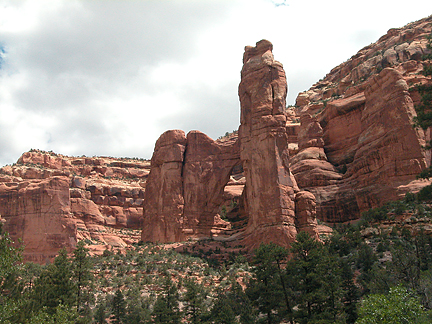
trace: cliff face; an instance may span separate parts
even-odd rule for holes
[[[142,209],[146,179],[149,172],[150,165],[149,161],[107,158],[68,157],[47,152],[33,151],[22,154],[16,165],[0,168],[0,214],[5,221],[5,230],[9,232],[13,240],[21,239],[25,247],[23,260],[43,263],[55,256],[60,248],[72,249],[78,240],[84,240],[93,251],[102,251],[107,247],[112,246],[121,248],[139,240],[139,233],[142,226]]]
[[[317,83],[309,90],[299,95],[296,103],[301,122],[298,141],[299,153],[291,159],[291,169],[300,187],[313,193],[317,199],[317,214],[320,219],[330,222],[340,222],[358,218],[362,211],[381,205],[387,201],[399,199],[408,191],[415,191],[428,183],[416,179],[416,175],[430,163],[430,158],[423,147],[429,136],[421,130],[413,128],[414,106],[420,99],[414,85],[431,81],[421,74],[423,67],[422,55],[426,53],[427,36],[431,33],[432,18],[430,17],[398,29],[392,29],[375,43],[367,46],[346,62],[333,69],[323,80]]]

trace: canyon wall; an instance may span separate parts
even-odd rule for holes
[[[146,180],[150,166],[149,161],[135,159],[119,159],[104,157],[71,157],[35,150],[23,154],[16,164],[0,168],[0,215],[5,221],[4,228],[15,242],[19,240],[25,246],[23,256],[25,261],[44,263],[54,257],[60,248],[65,248],[70,252],[75,246],[77,241],[84,240],[91,251],[97,253],[111,247],[124,248],[129,244],[139,241],[142,224],[143,200]]]
[[[398,29],[392,29],[375,43],[367,46],[346,62],[335,68],[322,80],[317,83],[309,90],[298,95],[296,111],[301,121],[298,139],[299,153],[291,159],[291,169],[300,187],[313,193],[317,199],[317,217],[328,222],[342,222],[359,218],[361,212],[381,205],[388,201],[400,199],[409,191],[414,192],[427,185],[428,181],[415,179],[422,169],[430,165],[430,155],[424,148],[427,139],[422,129],[413,128],[415,112],[414,105],[420,101],[415,85],[431,82],[421,74],[424,64],[421,57],[428,51],[426,36],[431,33],[431,18],[427,18]]]

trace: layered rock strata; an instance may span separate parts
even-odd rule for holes
[[[59,248],[75,246],[77,240],[76,233],[76,223],[71,219],[69,193],[69,180],[65,177],[53,177],[48,179],[33,181],[24,181],[20,183],[0,183],[0,213],[5,221],[5,230],[9,232],[11,238],[15,239],[19,238],[25,243],[25,249],[23,254],[23,258],[28,261],[39,262],[44,262],[56,256]]]
[[[426,36],[430,34],[432,18],[430,17],[398,29],[392,29],[375,43],[367,46],[346,62],[335,68],[321,81],[297,97],[297,112],[301,120],[299,135],[299,153],[291,159],[291,169],[300,187],[314,193],[317,199],[317,217],[327,222],[341,222],[359,218],[362,211],[379,206],[388,201],[400,199],[407,191],[416,191],[430,182],[415,179],[417,174],[430,164],[430,155],[424,148],[425,140],[429,140],[423,131],[413,127],[414,105],[419,102],[419,96],[414,85],[431,82],[421,74],[424,63],[421,58],[428,50]]]
[[[93,158],[83,157],[70,157],[49,152],[33,150],[23,154],[15,165],[0,168],[0,213],[6,221],[4,226],[14,241],[21,239],[24,246],[24,260],[44,263],[55,256],[58,250],[63,247],[71,250],[78,240],[84,240],[93,252],[102,251],[107,247],[123,248],[133,242],[138,242],[140,237],[137,231],[142,228],[142,218],[145,184],[150,165],[149,161],[135,159],[119,159],[104,157]]]

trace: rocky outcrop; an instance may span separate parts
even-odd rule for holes
[[[239,131],[215,141],[200,132],[166,131],[157,141],[151,162],[137,159],[117,159],[106,157],[71,157],[34,150],[23,154],[16,165],[0,168],[0,212],[13,239],[22,238],[26,246],[24,254],[26,259],[42,262],[54,256],[60,247],[72,248],[78,240],[84,240],[95,251],[101,251],[108,246],[123,247],[140,239],[153,242],[174,242],[207,238],[236,244],[250,250],[264,242],[275,242],[288,247],[299,231],[306,231],[316,238],[322,226],[317,224],[317,218],[329,222],[341,222],[357,219],[362,211],[402,197],[407,191],[416,191],[430,182],[416,179],[416,175],[431,163],[431,153],[424,150],[424,144],[431,139],[431,130],[424,131],[413,128],[414,106],[421,101],[415,85],[432,83],[420,73],[428,63],[422,62],[422,55],[428,51],[426,38],[431,32],[432,16],[398,29],[392,29],[375,43],[365,47],[350,59],[332,70],[326,77],[298,96],[295,107],[285,108],[287,86],[283,65],[274,60],[271,43],[265,40],[245,48],[239,93],[241,108],[241,123]]]
[[[182,232],[183,214],[184,207],[183,184],[182,178],[184,155],[186,147],[186,138],[184,132],[179,130],[173,130],[163,133],[156,143],[155,148],[151,162],[152,166],[146,189],[142,238],[143,241],[161,242],[174,242],[183,240]]]
[[[287,125],[287,121],[294,122],[293,115],[288,118],[285,108],[287,89],[285,73],[281,64],[273,59],[272,44],[264,39],[254,47],[246,46],[243,61],[242,80],[239,86],[239,94],[241,106],[241,123],[238,133],[226,139],[214,141],[201,132],[193,131],[185,137],[182,131],[175,130],[164,133],[156,143],[152,161],[152,165],[147,184],[144,205],[144,224],[142,236],[143,241],[162,242],[171,242],[189,239],[210,238],[240,242],[249,249],[253,249],[263,242],[275,242],[288,247],[295,239],[298,226],[316,236],[315,199],[312,193],[299,193],[296,182],[289,169],[289,141],[296,137],[300,125]],[[296,200],[301,218],[297,223],[296,219]]]
[[[296,220],[295,224],[299,232],[300,231],[304,231],[308,233],[313,237],[318,238],[318,226],[316,216],[316,199],[314,195],[310,192],[306,191],[301,191],[296,194],[295,199],[295,204],[296,208],[295,210],[296,216]]]
[[[133,242],[139,242],[142,223],[143,203],[145,184],[150,165],[149,161],[134,159],[119,159],[104,157],[91,158],[85,157],[70,157],[49,152],[34,150],[23,154],[15,165],[0,168],[0,213],[6,221],[5,229],[10,232],[13,240],[21,239],[24,245],[24,260],[45,263],[47,259],[53,258],[61,247],[71,250],[78,240],[84,240],[92,251],[102,251],[108,246],[123,248]]]
[[[299,133],[299,153],[291,159],[291,169],[300,188],[310,191],[317,197],[317,217],[327,222],[341,222],[358,218],[361,212],[370,208],[379,206],[388,201],[400,199],[406,192],[418,190],[429,182],[416,180],[416,175],[430,163],[430,158],[424,148],[426,138],[424,132],[413,127],[414,105],[420,99],[413,85],[428,82],[421,74],[423,68],[422,55],[426,52],[427,36],[431,31],[432,18],[430,17],[400,29],[393,29],[375,43],[364,48],[349,60],[334,69],[321,81],[297,97],[297,112],[300,116],[301,122]]]
[[[224,189],[228,182],[235,166],[239,164],[239,152],[238,141],[235,137],[230,140],[217,142],[214,141],[206,135],[198,131],[191,131],[187,136],[187,149],[185,157],[183,173],[183,183],[185,204],[183,233],[188,234],[194,234],[200,236],[208,237],[219,234],[221,230],[230,229],[231,226],[229,222],[222,220],[223,215],[221,206],[225,202],[224,195]]]
[[[229,223],[221,219],[221,206],[224,201],[224,189],[229,181],[233,169],[239,162],[238,144],[236,138],[228,141],[214,141],[203,133],[196,131],[192,131],[185,137],[184,132],[179,130],[174,130],[163,133],[156,143],[152,161],[152,166],[147,185],[144,206],[144,223],[142,235],[142,241],[161,242],[177,242],[190,238],[209,237],[231,227]]]

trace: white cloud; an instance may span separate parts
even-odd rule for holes
[[[275,58],[283,63],[287,73],[289,85],[288,103],[294,103],[298,92],[305,90],[334,67],[356,53],[362,47],[376,40],[392,27],[400,27],[431,12],[432,2],[413,0],[407,7],[398,7],[391,1],[376,1],[366,0],[359,3],[340,1],[286,0],[286,5],[276,6],[272,0],[124,0],[40,0],[36,1],[0,0],[0,43],[7,47],[5,63],[0,71],[0,165],[15,162],[21,153],[31,148],[38,148],[71,155],[98,155],[150,157],[156,140],[161,133],[168,129],[200,130],[215,138],[238,127],[239,119],[239,105],[237,95],[244,46],[251,45],[263,38],[273,41]]]

